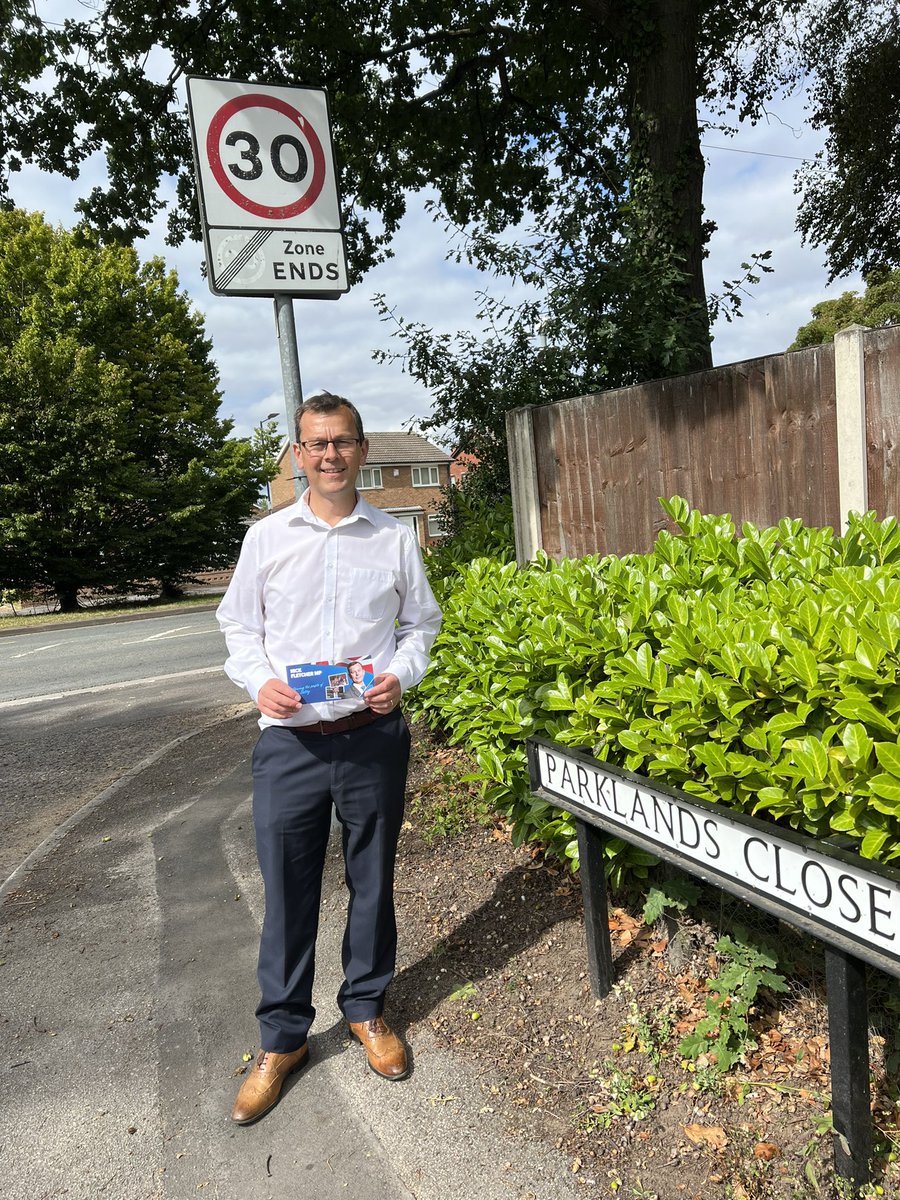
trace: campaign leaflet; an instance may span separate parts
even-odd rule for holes
[[[374,682],[373,664],[363,659],[353,659],[340,663],[304,663],[287,666],[287,684],[299,694],[304,703],[319,703],[350,699],[361,699]]]

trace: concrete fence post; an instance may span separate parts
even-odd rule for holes
[[[868,507],[864,354],[863,339],[866,328],[860,325],[852,325],[835,335],[834,348],[839,492],[842,530],[846,528],[849,512],[854,511],[865,513]]]
[[[540,517],[540,504],[533,423],[532,419],[533,405],[508,411],[506,418],[510,475],[517,563],[521,566],[533,559],[542,545]]]

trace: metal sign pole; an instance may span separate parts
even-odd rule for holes
[[[284,391],[286,413],[289,437],[292,443],[297,440],[296,425],[296,414],[302,402],[302,388],[296,330],[291,296],[279,293],[274,295],[274,307]],[[294,490],[296,499],[301,498],[300,478],[294,473]]]
[[[580,874],[582,890],[590,982],[594,995],[602,999],[611,992],[615,976],[610,935],[605,865],[604,836],[597,828],[587,822],[576,819]]]
[[[867,985],[865,964],[837,947],[825,944],[825,952],[834,1132],[834,1164],[836,1176],[860,1187],[869,1181],[873,1142],[870,1102]]]

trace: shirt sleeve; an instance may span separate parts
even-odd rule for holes
[[[245,689],[255,703],[260,689],[265,682],[276,675],[268,659],[265,648],[265,627],[261,577],[257,560],[258,556],[257,541],[250,531],[245,539],[230,583],[216,613],[218,622],[225,639],[229,654],[223,670],[237,686]]]
[[[429,663],[431,649],[441,625],[441,613],[428,581],[419,546],[412,531],[404,530],[405,536],[402,543],[402,566],[400,586],[400,601],[396,629],[396,649],[387,670],[398,678],[402,692],[413,686],[424,676]]]

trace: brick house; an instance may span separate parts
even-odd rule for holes
[[[441,489],[449,486],[451,457],[418,434],[410,432],[372,432],[367,434],[369,449],[367,462],[360,472],[356,487],[369,503],[392,514],[415,530],[421,546],[442,534],[434,512],[441,500]],[[285,442],[278,460],[278,474],[270,485],[273,510],[281,508],[295,501],[295,475],[299,481],[301,493],[307,486],[305,477],[298,469],[290,445]]]
[[[459,486],[470,470],[479,464],[479,459],[471,453],[455,449],[452,453],[449,469],[451,481],[454,485]]]

